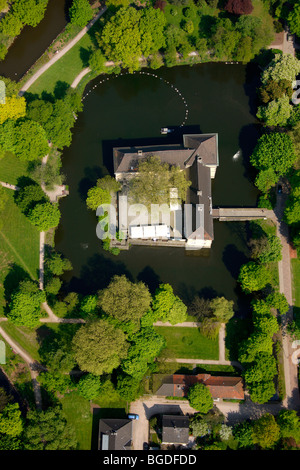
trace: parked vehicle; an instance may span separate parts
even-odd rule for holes
[[[280,194],[282,193],[282,185],[279,184],[277,187],[277,193]]]
[[[128,419],[137,420],[139,419],[139,415],[135,414],[128,414]]]

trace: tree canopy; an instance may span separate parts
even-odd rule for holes
[[[52,408],[49,408],[45,411],[32,410],[27,413],[27,423],[24,434],[24,445],[26,450],[75,450],[77,447],[77,441],[75,435],[75,431],[73,427],[67,423],[65,415],[59,407]]]
[[[213,399],[209,390],[204,384],[199,384],[199,383],[190,387],[188,393],[188,398],[190,406],[202,413],[208,413],[209,410],[213,408]]]
[[[178,166],[170,166],[166,163],[162,163],[158,156],[150,156],[138,164],[138,173],[130,180],[129,195],[131,202],[143,204],[147,207],[149,207],[153,204],[170,204],[170,193],[172,188],[176,188],[178,192],[178,202],[185,201],[187,190],[191,183],[187,180],[183,171],[182,172]]]
[[[291,139],[287,134],[274,132],[270,134],[265,134],[259,138],[258,142],[250,159],[253,166],[260,170],[265,170],[272,168],[278,177],[286,174],[286,173],[296,160],[296,157]]]
[[[185,321],[187,317],[187,308],[180,298],[174,294],[172,286],[169,284],[161,284],[156,290],[153,300],[152,307],[154,314],[154,318],[169,322],[172,324],[180,323]]]
[[[99,304],[104,312],[121,322],[133,321],[137,321],[147,312],[150,307],[151,299],[151,295],[147,286],[142,282],[134,283],[128,280],[125,275],[120,276],[114,276],[108,287],[99,293]]]
[[[246,292],[251,292],[260,290],[264,288],[270,281],[271,277],[270,272],[265,265],[261,265],[251,261],[242,266],[239,275],[238,280],[241,284],[242,289]]]
[[[280,430],[279,426],[276,422],[274,416],[268,413],[267,413],[254,422],[252,428],[252,436],[253,442],[259,445],[263,449],[269,449],[273,448],[278,441],[280,436]]]
[[[44,292],[39,289],[36,283],[30,280],[21,281],[17,289],[13,292],[9,306],[9,311],[7,315],[10,321],[19,326],[26,326],[30,328],[35,328],[39,324],[39,320],[41,316],[41,304],[46,300]]]
[[[69,10],[70,19],[72,24],[74,24],[82,28],[86,26],[88,22],[92,19],[93,15],[93,11],[88,0],[73,0],[72,4]]]
[[[126,358],[129,345],[126,341],[126,336],[120,329],[116,328],[107,321],[103,320],[97,320],[81,327],[75,335],[72,341],[74,356],[81,370],[89,372],[95,375],[100,375],[111,372],[118,367],[122,359]]]
[[[48,154],[49,148],[46,133],[39,123],[26,119],[14,121],[9,119],[0,126],[0,146],[5,150],[13,153],[22,161],[29,161],[40,160]]]

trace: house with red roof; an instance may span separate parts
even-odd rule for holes
[[[186,375],[180,374],[174,374],[176,375],[164,376],[164,377],[160,386],[155,393],[158,396],[187,397],[189,388],[194,385],[200,383],[205,385],[208,387],[213,399],[217,401],[224,399],[231,399],[244,400],[244,387],[242,377],[214,376],[208,374]]]

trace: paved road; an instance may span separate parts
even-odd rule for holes
[[[100,17],[104,14],[107,9],[105,5],[98,13],[88,25],[68,44],[61,50],[56,54],[55,54],[53,58],[38,70],[23,86],[19,92],[19,95],[22,96],[39,77],[55,63],[69,51],[91,28]]]
[[[290,306],[289,310],[286,315],[282,315],[282,321],[283,327],[290,321],[293,319],[293,308],[292,285],[291,265],[290,260],[290,247],[289,230],[287,225],[282,220],[285,206],[288,195],[288,187],[283,183],[283,193],[277,195],[277,203],[275,209],[277,220],[276,224],[277,228],[277,235],[280,239],[282,244],[282,260],[278,263],[279,277],[280,292],[284,294]],[[300,400],[298,382],[298,365],[291,359],[294,352],[292,348],[292,339],[286,334],[284,334],[282,343],[283,345],[283,353],[286,391],[286,396],[283,402],[284,406],[293,409],[300,410]]]

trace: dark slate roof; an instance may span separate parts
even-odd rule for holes
[[[114,173],[124,173],[137,171],[140,161],[144,160],[154,155],[159,157],[163,163],[167,163],[171,165],[178,165],[181,169],[185,169],[185,163],[195,151],[192,149],[187,149],[177,143],[173,145],[159,146],[124,147],[122,148],[113,148],[114,164]],[[139,155],[139,151],[143,152]]]
[[[184,147],[191,148],[195,149],[195,156],[201,157],[204,164],[207,165],[219,165],[218,148],[218,134],[190,134],[188,135],[184,135],[183,138]]]
[[[162,435],[162,443],[183,444],[187,444],[189,439],[189,418],[186,416],[167,415],[163,415],[162,426],[163,424]]]
[[[187,179],[192,182],[190,189],[187,194],[187,198],[186,203],[192,204],[194,208],[198,204],[202,204],[204,213],[203,215],[204,219],[203,221],[204,233],[201,233],[201,226],[199,229],[196,223],[196,211],[192,227],[193,233],[187,238],[194,239],[203,235],[205,240],[213,240],[214,236],[213,225],[213,220],[211,212],[212,208],[211,183],[210,168],[205,166],[199,158],[196,158],[192,166],[187,170]]]
[[[130,450],[131,446],[132,434],[132,421],[129,419],[100,419],[99,424],[98,450],[104,450],[105,446],[105,442],[108,440],[106,450]]]

